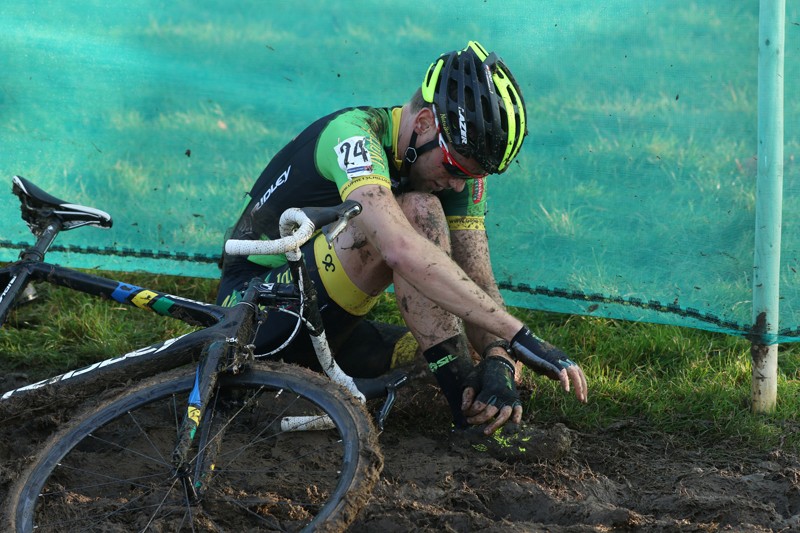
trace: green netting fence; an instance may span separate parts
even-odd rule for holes
[[[85,229],[63,234],[49,258],[75,267],[216,277],[223,234],[237,217],[243,196],[272,155],[314,118],[348,105],[400,105],[410,97],[432,59],[475,38],[505,58],[523,87],[530,115],[530,133],[517,163],[505,175],[487,179],[490,207],[488,228],[496,275],[509,305],[670,324],[743,335],[751,332],[757,159],[758,1],[570,0],[543,2],[527,0],[442,1],[419,5],[382,0],[268,2],[237,0],[154,1],[30,0],[0,6],[0,188],[0,261],[13,260],[32,238],[19,218],[17,199],[10,194],[11,176],[18,173],[63,199],[104,209],[116,219],[113,230]],[[800,8],[791,0],[786,7],[784,212],[780,275],[780,342],[800,340],[798,165],[800,109],[795,90],[799,81]]]

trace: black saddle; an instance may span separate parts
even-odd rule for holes
[[[106,228],[112,227],[113,222],[111,216],[107,213],[98,209],[64,201],[44,191],[28,180],[19,176],[13,176],[13,193],[19,197],[21,204],[22,218],[35,233],[40,233],[53,217],[61,222],[63,231],[86,225],[91,225]]]

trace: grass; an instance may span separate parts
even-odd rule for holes
[[[512,312],[539,334],[565,350],[581,364],[590,382],[590,402],[582,406],[549,380],[527,373],[524,378],[524,390],[534,391],[526,406],[526,419],[547,423],[561,421],[576,429],[590,433],[636,421],[637,427],[675,435],[685,446],[699,448],[721,442],[764,451],[781,445],[785,450],[800,451],[797,399],[800,395],[800,349],[795,345],[783,345],[780,356],[778,406],[774,414],[752,414],[749,407],[750,387],[749,343],[743,339],[694,329],[534,311],[512,308]],[[29,379],[39,379],[120,354],[191,330],[182,323],[111,302],[94,300],[69,290],[38,285],[39,299],[16,310],[0,332],[0,368],[5,372],[27,372]],[[120,274],[126,281],[198,300],[213,301],[217,281],[144,274]],[[385,294],[370,315],[374,320],[402,323],[391,294]]]
[[[609,426],[629,418],[646,421],[660,431],[679,434],[699,445],[708,440],[740,439],[757,448],[773,446],[786,436],[797,449],[800,435],[786,430],[797,422],[798,369],[800,364],[798,348],[792,344],[782,351],[779,378],[779,400],[776,412],[769,416],[752,414],[749,407],[751,376],[749,342],[736,337],[667,325],[656,325],[597,318],[546,314],[520,311],[520,317],[558,345],[565,347],[583,366],[592,383],[592,401],[584,408],[559,392],[554,384],[535,379],[537,395],[528,408],[536,419],[569,421],[590,430]]]
[[[165,319],[153,313],[141,312],[136,308],[122,305],[113,301],[96,299],[74,291],[44,284],[36,284],[37,299],[17,309],[0,332],[0,364],[8,371],[27,372],[32,380],[39,379],[110,357],[191,331],[192,327],[176,320]],[[203,301],[214,301],[215,285],[209,280],[125,273],[115,276],[131,283],[153,287],[159,290]],[[116,274],[106,273],[112,278]]]

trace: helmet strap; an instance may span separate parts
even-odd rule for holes
[[[409,145],[404,154],[403,167],[403,171],[406,171],[418,158],[422,154],[438,147],[438,139],[434,139],[426,143],[419,147],[415,147],[417,136],[416,131],[412,131],[409,141]]]

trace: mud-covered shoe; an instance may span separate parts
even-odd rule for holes
[[[499,460],[512,461],[520,461],[555,460],[564,456],[570,449],[572,440],[569,430],[561,423],[548,428],[541,428],[519,424],[507,424],[488,436],[483,434],[483,426],[475,426],[465,429],[455,429],[452,433],[452,443],[454,447],[463,448],[469,447],[476,453],[485,453]]]

